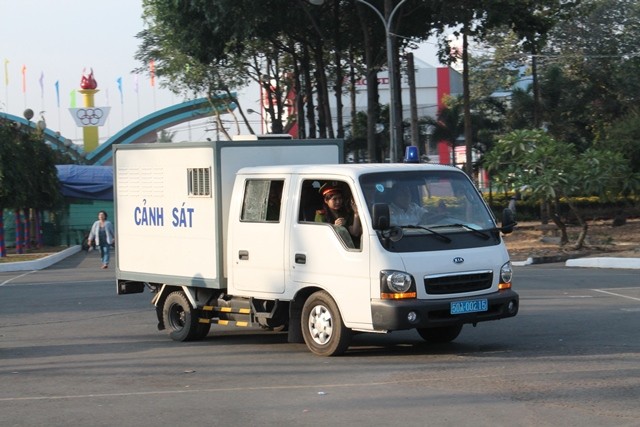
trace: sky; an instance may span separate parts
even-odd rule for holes
[[[143,116],[186,100],[161,87],[157,78],[152,87],[148,66],[143,74],[135,74],[133,70],[144,65],[133,58],[140,43],[135,36],[144,28],[141,0],[19,0],[0,0],[0,111],[22,117],[26,107],[35,112],[34,120],[39,119],[42,111],[47,127],[78,144],[82,144],[82,129],[76,126],[68,110],[72,103],[71,91],[79,89],[83,71],[92,69],[100,91],[95,96],[95,107],[111,107],[110,114],[104,126],[99,129],[100,143]],[[189,126],[185,124],[176,129],[183,139],[202,140],[212,136],[212,128],[201,122]],[[240,95],[243,108],[259,109],[259,93],[252,94],[250,89]],[[430,64],[436,64],[433,46],[428,44],[415,52],[415,56]],[[76,107],[82,107],[82,101],[80,94],[76,94]],[[117,81],[120,77],[122,82],[121,91]]]

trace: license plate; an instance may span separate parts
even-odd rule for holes
[[[477,312],[481,312],[488,311],[488,299],[479,299],[477,300],[459,301],[455,302],[451,302],[450,307],[450,313],[453,315],[469,313]]]

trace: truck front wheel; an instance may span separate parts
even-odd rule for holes
[[[178,291],[170,293],[167,297],[163,306],[163,318],[165,326],[169,333],[170,338],[176,341],[188,341],[202,339],[208,334],[210,328],[210,324],[201,324],[198,320],[198,310],[192,308],[187,298],[183,293]]]
[[[457,338],[460,333],[462,329],[462,325],[455,325],[451,326],[432,328],[418,328],[417,331],[422,338],[426,341],[434,343],[447,343],[452,341]]]
[[[308,298],[303,307],[301,320],[303,337],[307,346],[314,354],[322,356],[330,356],[339,355],[345,352],[349,345],[351,333],[349,329],[345,327],[336,304],[329,294],[323,291],[320,291],[313,294]]]

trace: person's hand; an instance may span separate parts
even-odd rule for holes
[[[336,220],[334,224],[340,226],[344,226],[346,223],[346,219],[342,217],[337,219]]]
[[[352,210],[354,214],[358,214],[358,211],[357,206],[354,200],[352,199],[350,203],[351,207]]]

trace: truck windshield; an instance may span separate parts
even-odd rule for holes
[[[390,217],[390,225],[402,227],[405,235],[436,235],[425,229],[430,229],[440,234],[459,233],[473,233],[473,230],[486,230],[495,228],[494,220],[472,183],[465,175],[454,171],[424,171],[374,173],[361,176],[360,182],[370,212],[375,203],[385,203],[389,205]],[[482,233],[474,233],[481,239]]]

